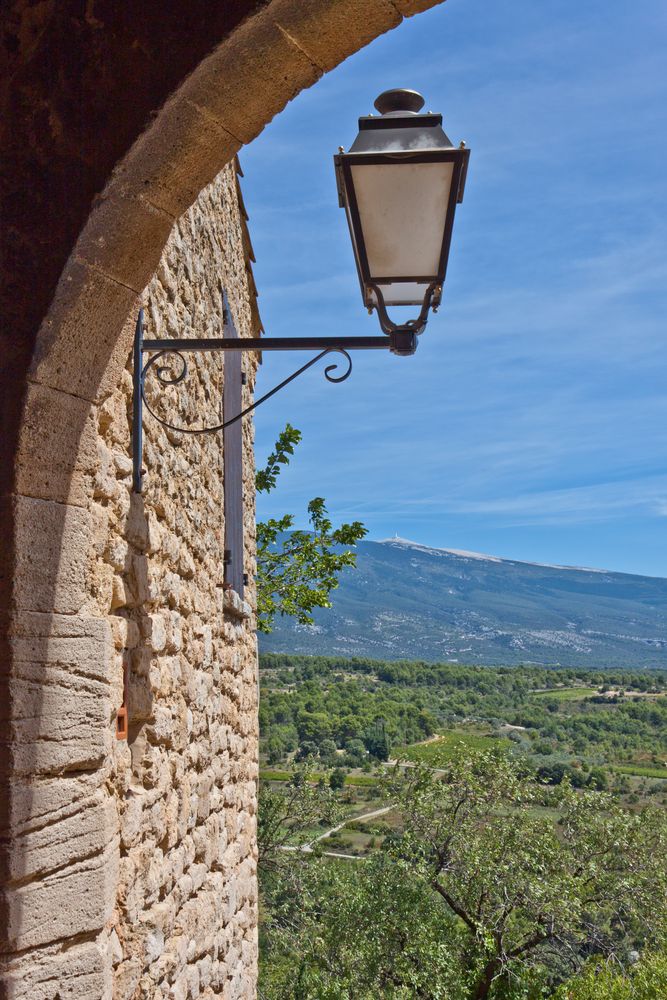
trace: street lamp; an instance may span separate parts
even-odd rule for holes
[[[359,133],[348,153],[342,150],[334,157],[340,205],[346,210],[364,304],[377,312],[383,336],[239,338],[227,300],[223,293],[224,338],[170,339],[144,338],[144,313],[140,310],[136,325],[134,351],[133,438],[133,491],[142,492],[142,417],[143,407],[166,428],[191,435],[226,430],[328,354],[341,354],[347,366],[339,373],[337,364],[326,365],[324,375],[329,382],[338,383],[347,379],[353,367],[349,350],[388,350],[397,355],[414,355],[418,336],[426,326],[429,310],[436,310],[441,301],[456,205],[462,199],[469,155],[464,143],[455,148],[442,129],[442,115],[421,112],[425,100],[413,90],[386,90],[374,104],[380,115],[359,118]],[[226,369],[222,421],[208,426],[186,427],[160,418],[146,398],[145,385],[150,374],[163,386],[180,384],[188,375],[187,354],[194,352],[292,351],[315,350],[320,352],[287,378],[244,409],[240,409],[241,363]],[[416,317],[400,324],[389,317],[388,307],[420,307]],[[236,398],[239,408],[230,412],[230,400]],[[232,371],[238,383],[232,385]]]
[[[376,310],[382,330],[390,336],[399,330],[404,331],[405,354],[414,352],[417,336],[425,327],[429,309],[439,306],[446,272],[456,204],[462,201],[469,155],[464,143],[454,147],[442,128],[442,115],[422,112],[424,97],[412,90],[385,90],[374,103],[381,115],[360,117],[358,134],[348,153],[342,150],[334,157],[340,206],[345,208],[364,303],[370,311]],[[389,318],[387,307],[420,306],[418,317],[400,325]]]

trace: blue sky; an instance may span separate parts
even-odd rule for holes
[[[443,305],[431,320],[412,359],[373,352],[353,355],[354,371],[344,385],[329,385],[315,368],[256,411],[257,460],[261,463],[287,419],[303,431],[303,441],[274,494],[260,500],[259,517],[293,511],[304,527],[306,502],[314,495],[325,496],[334,519],[362,519],[375,540],[397,534],[429,545],[481,551],[511,558],[667,575],[667,7],[663,0],[531,2],[520,0],[452,0],[407,22],[358,53],[297,98],[242,155],[244,193],[257,260],[255,272],[267,336],[379,334],[378,321],[363,310],[343,211],[338,209],[331,157],[340,144],[348,148],[379,91],[398,85],[423,92],[428,109],[440,111],[452,142],[465,139],[472,151],[465,199],[457,214]],[[265,353],[257,393],[268,389],[308,357]]]

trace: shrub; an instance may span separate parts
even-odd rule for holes
[[[646,954],[635,964],[626,969],[598,960],[591,961],[583,973],[561,986],[554,996],[554,1000],[657,1000],[667,996],[667,956],[663,954]]]

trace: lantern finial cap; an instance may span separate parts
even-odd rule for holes
[[[405,89],[390,89],[380,94],[374,102],[374,106],[381,115],[394,115],[417,114],[423,107],[425,103],[424,97],[415,90]]]

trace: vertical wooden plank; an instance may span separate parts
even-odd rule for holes
[[[244,552],[243,517],[242,420],[238,420],[223,430],[224,521],[225,525],[225,562],[224,581],[243,598],[244,592],[244,571],[243,558]],[[224,354],[223,421],[227,421],[239,413],[242,406],[242,351],[229,351]],[[225,292],[223,292],[224,325],[223,336],[231,338],[239,337]]]

